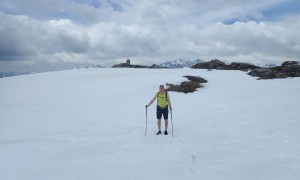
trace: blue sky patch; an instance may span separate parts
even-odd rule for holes
[[[279,20],[283,17],[287,16],[288,15],[295,15],[300,14],[300,1],[298,0],[293,0],[285,2],[273,6],[269,8],[262,11],[263,15],[264,15],[266,20],[272,20],[270,21],[276,20],[274,21]]]

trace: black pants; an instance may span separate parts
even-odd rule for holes
[[[168,111],[168,106],[167,106],[163,108],[162,108],[158,106],[157,107],[157,119],[161,119],[163,114],[164,119],[166,120],[168,119],[168,115],[169,109]]]

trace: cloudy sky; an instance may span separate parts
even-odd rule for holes
[[[191,60],[199,58],[208,61],[215,58],[226,61],[249,62],[255,64],[280,63],[286,60],[300,60],[300,0],[215,0],[211,1],[203,0],[0,0],[0,71],[24,71],[29,70],[40,71],[86,64],[97,64],[108,66],[124,61],[129,57],[134,64],[152,64],[180,58]]]

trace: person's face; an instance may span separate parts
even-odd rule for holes
[[[160,92],[163,92],[164,91],[164,87],[162,86],[159,87]]]

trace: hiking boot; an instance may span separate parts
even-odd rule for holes
[[[163,134],[168,135],[168,132],[166,131],[163,132],[165,133]]]
[[[156,135],[162,134],[161,133],[161,131],[158,131]]]

